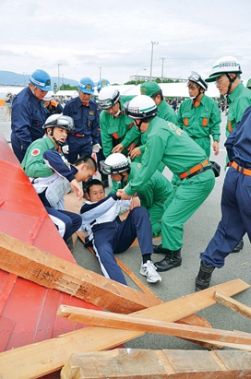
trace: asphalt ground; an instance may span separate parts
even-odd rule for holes
[[[139,274],[141,259],[139,248],[135,247],[118,256],[122,261],[127,264],[130,269],[164,301],[168,301],[190,293],[194,293],[194,281],[199,269],[200,262],[199,258],[200,254],[205,248],[213,235],[221,216],[220,205],[221,192],[225,173],[224,168],[226,156],[225,150],[223,145],[225,132],[226,116],[222,114],[222,139],[220,153],[217,157],[210,157],[220,164],[222,168],[220,177],[216,179],[216,184],[211,194],[203,204],[185,225],[184,242],[184,246],[182,250],[182,257],[183,261],[181,266],[161,274],[162,278],[162,282],[156,285],[147,284],[144,277]],[[244,241],[245,244],[243,249],[240,253],[228,255],[224,268],[215,270],[212,277],[212,286],[232,279],[239,278],[251,284],[251,272],[250,243],[246,235]],[[229,330],[240,330],[244,332],[251,332],[251,320],[220,305],[215,305],[198,313],[200,315],[206,318],[214,327]],[[126,346],[131,348],[164,349],[198,349],[199,347],[191,342],[172,337],[148,334],[127,343]],[[97,259],[84,248],[81,242],[77,240],[73,253],[79,264],[86,268],[101,274],[100,268]],[[6,110],[0,107],[0,132],[8,141],[10,133],[10,124]],[[251,288],[236,296],[235,299],[251,307]],[[157,261],[161,259],[162,255],[153,254],[153,260]],[[170,173],[165,171],[165,176],[170,177]],[[128,280],[129,286],[135,286]]]

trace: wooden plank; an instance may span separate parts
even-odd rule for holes
[[[54,338],[37,343],[14,349],[0,353],[0,379],[25,379],[41,377],[47,374],[58,370],[67,362],[72,352],[84,352],[99,351],[113,348],[132,339],[142,336],[143,332],[119,330],[112,330],[107,328],[88,327],[62,335],[58,338]],[[239,279],[230,281],[202,291],[193,293],[171,301],[137,312],[133,314],[136,317],[152,318],[169,322],[173,322],[206,308],[215,304],[214,293],[218,291],[228,296],[232,296],[245,290],[251,286]]]
[[[132,349],[118,349],[105,352],[81,353],[74,353],[61,371],[61,379],[101,379],[106,378],[115,379],[142,379],[146,378],[156,379],[169,378],[182,379],[194,377],[201,379],[224,378],[224,379],[248,377],[251,373],[251,353],[235,351],[233,353],[234,358],[232,361],[228,354],[219,355],[205,351],[191,350],[186,351],[180,350],[154,350]]]
[[[148,297],[146,293],[143,297],[141,292],[92,272],[81,267],[74,263],[69,262],[21,241],[0,232],[0,268],[7,271],[46,287],[56,289],[86,301],[100,307],[117,312],[128,313],[161,303],[158,298]]]
[[[241,344],[249,345],[251,351],[251,334],[246,333],[244,334],[239,334],[237,330],[235,332],[217,329],[171,323],[154,319],[137,318],[129,315],[123,315],[115,313],[94,310],[79,308],[79,307],[64,305],[60,305],[57,312],[57,315],[64,317],[70,320],[92,326],[120,329],[141,331],[149,333],[154,333],[196,340],[203,340],[207,339],[219,341],[224,345],[224,342],[243,345]]]
[[[251,318],[251,307],[248,306],[242,303],[235,300],[228,296],[224,296],[223,294],[216,292],[215,295],[216,302],[223,305],[228,308],[232,309],[232,310],[241,314],[249,318]]]

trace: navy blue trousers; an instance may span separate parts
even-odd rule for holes
[[[11,145],[14,152],[20,163],[21,163],[25,155],[27,148],[27,147],[24,149],[20,140],[16,137],[15,133],[12,132],[11,135]]]
[[[232,252],[246,232],[251,242],[251,176],[247,176],[230,167],[226,175],[223,187],[221,203],[222,218],[212,239],[208,245],[204,253],[201,254],[201,260],[208,264],[219,268],[223,266],[226,257]]]
[[[93,243],[95,252],[100,263],[103,274],[108,277],[123,284],[127,284],[124,276],[121,270],[117,264],[114,255],[115,254],[121,253],[127,250],[137,237],[142,255],[147,254],[152,254],[153,250],[152,243],[152,231],[147,210],[142,207],[137,207],[130,212],[126,220],[122,221],[122,222],[118,219],[114,221],[96,225],[93,228],[94,241]]]
[[[50,207],[45,206],[47,207],[45,207],[49,215],[52,216],[52,220],[58,229],[61,235],[61,230],[63,235],[63,239],[67,242],[68,238],[81,227],[82,223],[82,219],[81,216],[75,213],[64,210],[60,210],[60,211]]]

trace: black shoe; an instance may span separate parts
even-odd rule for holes
[[[231,253],[236,253],[240,252],[243,248],[244,246],[244,242],[242,238],[239,243],[237,245],[233,250]]]
[[[162,248],[162,244],[158,245],[153,244],[153,252],[156,254],[166,254],[166,256],[169,252],[169,250],[164,248]]]
[[[180,266],[182,262],[181,253],[180,255],[180,250],[174,251],[172,251],[168,250],[168,252],[165,257],[165,258],[158,262],[155,262],[154,264],[157,269],[158,272],[162,272],[167,271],[173,268]]]
[[[210,284],[212,274],[215,268],[214,266],[207,265],[207,264],[201,261],[200,269],[195,281],[195,291],[199,291],[208,288]]]

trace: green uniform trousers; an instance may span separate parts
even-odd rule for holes
[[[215,177],[212,170],[207,170],[190,178],[182,180],[173,195],[173,199],[167,206],[163,215],[161,223],[162,247],[174,251],[181,249],[183,245],[184,224],[194,213],[209,195],[213,188],[215,183]]]

